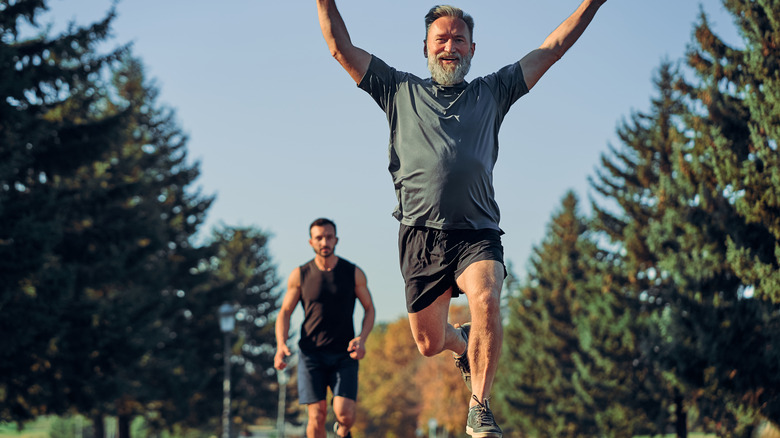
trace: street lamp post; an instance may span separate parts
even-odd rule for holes
[[[286,399],[286,388],[288,377],[285,370],[277,370],[277,375],[279,386],[279,395],[277,413],[277,432],[279,437],[283,438],[285,435],[285,421]]]
[[[430,418],[428,423],[429,427],[429,437],[431,438],[435,438],[437,435],[437,428],[438,424],[437,419],[434,418]]]
[[[229,338],[235,327],[235,307],[229,303],[224,303],[219,307],[220,328],[224,336],[224,351],[223,355],[224,361],[224,370],[223,389],[222,438],[230,438],[230,393],[231,389],[230,380],[230,355]]]

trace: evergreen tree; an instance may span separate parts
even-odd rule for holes
[[[0,87],[6,95],[0,104],[0,301],[2,333],[15,333],[0,340],[0,419],[22,422],[39,415],[77,412],[95,419],[96,436],[103,436],[103,417],[108,414],[119,418],[119,437],[129,437],[132,418],[144,414],[154,428],[201,425],[217,411],[221,398],[222,341],[215,309],[225,300],[239,304],[239,339],[232,357],[236,393],[234,413],[250,421],[272,409],[264,392],[272,386],[269,316],[276,310],[276,276],[266,248],[267,235],[255,229],[225,228],[215,230],[212,243],[198,247],[192,242],[213,200],[191,187],[199,175],[199,164],[187,162],[186,139],[172,112],[157,103],[158,90],[146,80],[141,63],[124,48],[99,56],[94,47],[105,39],[114,13],[95,25],[70,29],[53,39],[44,32],[32,38],[21,37],[20,26],[38,30],[37,16],[46,9],[43,1],[0,2]]]
[[[690,111],[684,120],[690,140],[673,151],[674,176],[669,185],[671,206],[659,221],[651,226],[650,245],[659,258],[659,268],[676,285],[667,298],[668,306],[657,319],[661,329],[657,342],[660,360],[680,378],[706,396],[721,400],[726,409],[713,418],[713,430],[750,430],[761,415],[775,422],[779,421],[777,330],[779,305],[769,300],[752,299],[748,291],[757,290],[758,297],[771,299],[775,291],[769,274],[766,283],[758,282],[756,274],[778,263],[770,256],[777,244],[771,217],[757,211],[772,212],[772,201],[755,198],[757,192],[767,190],[769,178],[764,171],[763,156],[776,158],[775,140],[761,132],[772,106],[759,108],[751,102],[772,95],[776,82],[761,83],[758,56],[772,56],[765,50],[775,37],[778,10],[768,2],[727,2],[726,6],[736,17],[747,48],[742,52],[727,46],[712,34],[704,15],[696,31],[696,45],[688,55],[698,79],[695,84],[681,83],[680,88],[689,99]],[[777,72],[764,69],[769,78]]]
[[[505,341],[496,390],[501,403],[496,403],[508,434],[523,433],[532,436],[631,436],[635,433],[653,429],[645,404],[646,395],[641,380],[633,374],[633,365],[636,354],[632,313],[625,309],[612,288],[608,275],[599,275],[595,267],[607,261],[591,239],[585,221],[577,214],[577,198],[570,192],[563,200],[561,211],[554,216],[544,242],[535,251],[527,284],[510,301],[510,312],[505,331]]]
[[[75,277],[73,296],[68,300],[76,309],[62,316],[68,330],[63,330],[59,337],[62,347],[56,358],[63,374],[74,381],[68,390],[70,407],[92,416],[110,414],[118,418],[120,437],[128,436],[131,418],[145,412],[147,404],[158,400],[143,379],[150,356],[169,340],[171,333],[165,325],[165,314],[170,311],[165,293],[184,280],[174,277],[181,262],[195,267],[191,242],[212,201],[189,188],[199,175],[198,165],[187,163],[186,137],[177,125],[172,112],[159,107],[156,102],[157,90],[146,82],[141,64],[127,55],[111,69],[113,76],[111,83],[104,85],[104,98],[94,112],[108,115],[120,111],[127,115],[122,144],[104,154],[100,160],[85,164],[73,179],[63,179],[62,184],[72,191],[74,202],[65,223],[76,225],[67,228],[58,255]]]
[[[256,418],[274,415],[276,408],[275,401],[267,395],[275,392],[276,375],[271,372],[275,342],[270,315],[278,309],[278,299],[276,270],[268,253],[266,234],[257,229],[222,226],[214,230],[210,242],[195,269],[190,268],[180,278],[189,278],[189,283],[178,283],[176,288],[165,292],[167,313],[161,322],[165,332],[165,340],[150,353],[144,379],[152,392],[148,397],[151,402],[143,413],[154,429],[179,427],[219,429],[219,418],[213,414],[222,410],[224,360],[223,336],[220,330],[218,308],[226,302],[236,305],[236,334],[229,336],[231,373],[231,419],[251,424]]]
[[[665,378],[663,368],[654,358],[654,336],[650,332],[650,316],[664,308],[673,285],[668,275],[662,275],[657,254],[651,249],[649,238],[651,225],[657,223],[671,205],[674,159],[674,149],[687,142],[682,122],[686,109],[679,92],[673,88],[679,76],[670,63],[664,62],[659,70],[655,83],[658,96],[651,101],[651,110],[647,113],[634,113],[628,122],[622,123],[616,132],[621,143],[619,148],[611,146],[608,154],[604,154],[596,176],[590,180],[592,186],[603,198],[603,205],[593,202],[594,220],[592,224],[595,231],[604,238],[602,246],[613,262],[605,266],[610,274],[611,282],[627,307],[636,317],[635,333],[639,340],[640,351],[635,364],[636,375],[641,375],[650,392],[659,398],[658,405],[650,409],[659,428],[669,420],[673,421],[677,436],[686,436],[688,428],[685,403],[691,403],[694,399],[703,404],[701,397],[683,396],[688,392],[673,378]],[[664,415],[673,404],[675,414],[672,419]]]
[[[613,158],[601,160],[605,168],[594,187],[618,207],[619,214],[610,214],[607,209],[597,207],[597,227],[609,237],[619,262],[617,279],[625,293],[638,299],[644,316],[650,313],[653,330],[640,334],[644,348],[642,361],[653,376],[660,376],[658,390],[675,403],[675,426],[678,436],[685,436],[687,427],[684,403],[688,403],[697,421],[705,430],[718,431],[748,428],[755,422],[755,403],[747,402],[767,393],[765,387],[778,387],[771,378],[759,383],[754,380],[757,374],[773,374],[777,361],[764,345],[772,345],[775,335],[770,328],[776,325],[773,309],[756,302],[743,300],[744,285],[726,261],[727,239],[747,235],[744,221],[733,207],[732,191],[718,181],[714,155],[704,127],[713,122],[730,133],[725,138],[741,138],[746,131],[739,121],[745,114],[733,98],[723,98],[704,115],[698,110],[708,107],[701,102],[714,102],[713,87],[696,88],[678,80],[667,66],[663,66],[657,84],[661,98],[654,101],[651,115],[635,115],[632,126],[625,126],[618,132],[626,147],[621,151],[612,150]],[[691,105],[683,105],[686,95]]]
[[[728,237],[728,261],[743,282],[757,298],[780,302],[780,155],[777,148],[780,137],[780,74],[777,67],[780,63],[780,1],[727,0],[723,3],[733,15],[744,44],[743,48],[731,47],[715,34],[704,16],[697,27],[695,44],[691,49],[687,60],[701,81],[688,89],[692,97],[705,112],[695,121],[700,128],[701,141],[708,145],[709,163],[713,168],[715,178],[746,223],[742,230]]]
[[[212,237],[218,249],[217,257],[220,262],[214,274],[221,289],[227,287],[238,306],[236,351],[233,358],[236,370],[230,375],[235,376],[233,408],[235,412],[234,417],[247,424],[252,424],[256,419],[275,416],[277,406],[276,399],[267,395],[278,392],[276,373],[273,367],[276,341],[272,316],[279,310],[280,294],[276,268],[268,251],[268,235],[258,229],[229,227],[215,230]]]
[[[0,101],[0,313],[0,331],[6,334],[0,343],[0,419],[22,421],[50,412],[61,412],[68,407],[68,392],[71,387],[52,359],[62,347],[57,340],[64,327],[63,316],[83,310],[70,301],[75,288],[75,274],[58,256],[70,228],[90,226],[88,219],[81,223],[69,223],[66,218],[76,203],[77,193],[62,182],[75,178],[86,163],[94,162],[123,141],[122,127],[126,122],[126,113],[98,114],[94,112],[104,96],[95,84],[95,74],[121,56],[122,49],[106,55],[96,55],[95,46],[105,39],[113,16],[87,27],[71,28],[63,34],[51,37],[45,31],[30,38],[23,35],[25,28],[37,29],[37,20],[45,7],[43,1],[0,1],[0,88],[3,97]]]

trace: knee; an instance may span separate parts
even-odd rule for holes
[[[355,415],[354,411],[348,411],[335,412],[337,421],[342,425],[347,428],[351,428],[353,426],[355,419]]]
[[[485,288],[485,289],[477,291],[469,296],[469,306],[473,311],[475,309],[487,314],[491,314],[500,312],[500,288]]]
[[[309,423],[315,427],[315,428],[324,427],[326,421],[327,415],[325,411],[320,409],[310,409],[308,415],[309,419]]]
[[[434,338],[427,336],[423,334],[418,334],[415,338],[416,344],[419,351],[423,356],[427,357],[431,357],[436,355],[443,351],[444,345],[444,339]]]

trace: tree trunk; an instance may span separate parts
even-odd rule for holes
[[[684,408],[684,400],[682,396],[675,389],[675,395],[674,399],[675,407],[675,428],[676,434],[678,438],[687,438],[687,414]]]
[[[94,438],[105,438],[106,434],[105,433],[105,428],[104,419],[102,414],[98,414],[92,418],[93,425],[94,431]]]
[[[118,438],[131,438],[130,431],[130,424],[132,420],[132,416],[128,415],[118,415]]]

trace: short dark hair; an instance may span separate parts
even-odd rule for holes
[[[318,218],[313,221],[310,225],[309,229],[310,233],[310,238],[311,236],[311,229],[315,226],[322,226],[331,225],[334,229],[334,234],[336,234],[336,227],[335,223],[331,220],[326,218]]]
[[[473,43],[474,21],[472,17],[461,9],[450,5],[436,5],[429,10],[425,17],[425,28],[426,34],[425,38],[427,41],[429,29],[432,23],[439,18],[446,16],[457,18],[459,18],[465,22],[469,31],[469,36]]]

